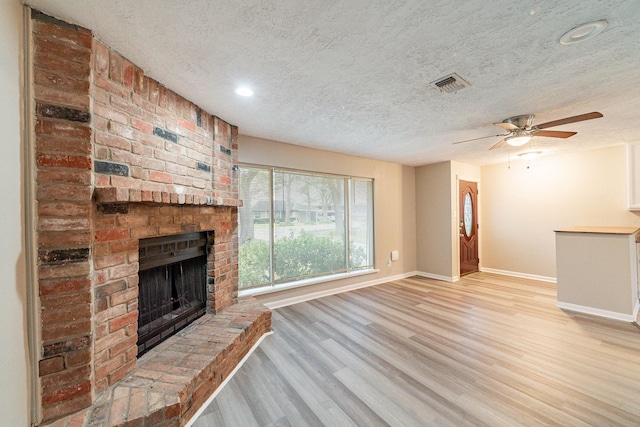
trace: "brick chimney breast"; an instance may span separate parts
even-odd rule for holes
[[[34,121],[36,176],[38,268],[42,342],[39,370],[44,421],[54,420],[92,405],[100,394],[133,372],[137,367],[138,273],[138,241],[142,238],[206,231],[213,236],[211,255],[207,259],[207,289],[208,313],[215,314],[238,303],[237,226],[238,190],[237,127],[207,112],[145,75],[141,69],[93,37],[89,30],[60,21],[32,10]],[[262,327],[269,331],[270,321]]]

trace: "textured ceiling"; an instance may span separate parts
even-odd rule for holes
[[[90,28],[98,38],[144,69],[147,74],[212,113],[238,126],[241,134],[416,166],[452,159],[479,165],[504,161],[529,148],[488,150],[500,137],[453,145],[455,141],[502,133],[493,124],[513,115],[536,114],[535,124],[593,111],[603,112],[605,118],[562,126],[552,130],[571,130],[579,133],[568,140],[534,137],[535,149],[547,152],[585,149],[639,140],[640,92],[640,2],[636,0],[551,0],[547,1],[479,0],[464,1],[426,0],[179,0],[28,0],[29,5],[58,18]],[[584,22],[606,19],[609,27],[597,37],[580,44],[564,46],[557,41],[568,30]],[[455,71],[472,85],[454,94],[441,94],[430,83]],[[253,98],[240,98],[232,92],[238,84],[250,85],[256,92]]]

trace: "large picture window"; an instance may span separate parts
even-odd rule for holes
[[[240,195],[243,205],[239,210],[239,290],[269,286],[373,268],[373,180],[345,176],[325,175],[296,171],[280,170],[272,168],[241,166],[240,171]]]

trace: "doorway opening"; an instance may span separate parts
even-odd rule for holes
[[[459,180],[459,214],[460,268],[460,276],[479,271],[479,263],[478,246],[479,248],[478,235],[477,203],[478,195],[477,182]]]

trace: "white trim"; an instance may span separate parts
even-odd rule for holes
[[[238,296],[252,295],[253,296],[262,295],[311,285],[349,278],[378,273],[379,269],[369,269],[365,270],[362,270],[345,273],[340,273],[332,275],[317,277],[289,282],[272,286],[266,286],[258,288],[242,290],[238,291]]]
[[[415,272],[415,276],[416,275],[426,278],[443,281],[450,282],[454,282],[458,281],[460,277],[458,276],[446,276],[425,272]]]
[[[639,181],[638,177],[640,166],[639,162],[640,158],[640,144],[637,142],[626,142],[626,153],[627,161],[626,168],[627,200],[627,208],[631,211],[636,211],[640,210],[640,200],[635,200],[635,197],[638,190]]]
[[[266,303],[263,304],[270,309],[275,309],[303,302],[323,297],[354,290],[376,285],[402,279],[416,275],[416,272],[412,272],[393,276],[388,276],[370,281],[357,283],[338,287],[306,294],[278,300]]]
[[[520,278],[531,279],[551,283],[557,283],[557,279],[555,277],[543,276],[525,273],[516,272],[496,269],[484,267],[481,267],[479,271],[484,272],[498,274],[508,276]]]
[[[636,303],[635,309],[633,310],[635,314],[627,314],[615,312],[584,306],[568,303],[561,302],[557,302],[556,306],[559,308],[591,315],[617,320],[629,322],[635,322],[637,314],[640,306]]]
[[[23,142],[23,161],[24,235],[26,274],[26,317],[28,362],[29,370],[29,397],[28,395],[30,425],[39,425],[42,420],[41,382],[38,374],[41,349],[41,323],[40,315],[41,309],[38,295],[37,242],[36,224],[37,220],[35,165],[35,134],[34,113],[35,109],[33,67],[34,46],[33,37],[33,23],[31,17],[31,8],[25,4],[23,11],[23,27],[22,52],[23,68],[21,77],[22,91],[22,98],[21,102],[23,123],[21,138]]]
[[[187,422],[184,427],[191,427],[198,417],[202,414],[215,398],[218,394],[223,388],[233,377],[240,368],[260,344],[264,339],[266,337],[274,333],[273,330],[262,335],[237,365],[234,369],[211,395],[201,406],[191,418]]]
[[[636,302],[634,309],[634,311],[637,307],[640,296],[638,292],[638,261],[639,263],[636,238],[638,237],[637,233],[636,235],[629,239],[629,256],[630,254],[629,264],[631,268],[631,299]],[[634,312],[637,314],[637,311]]]

